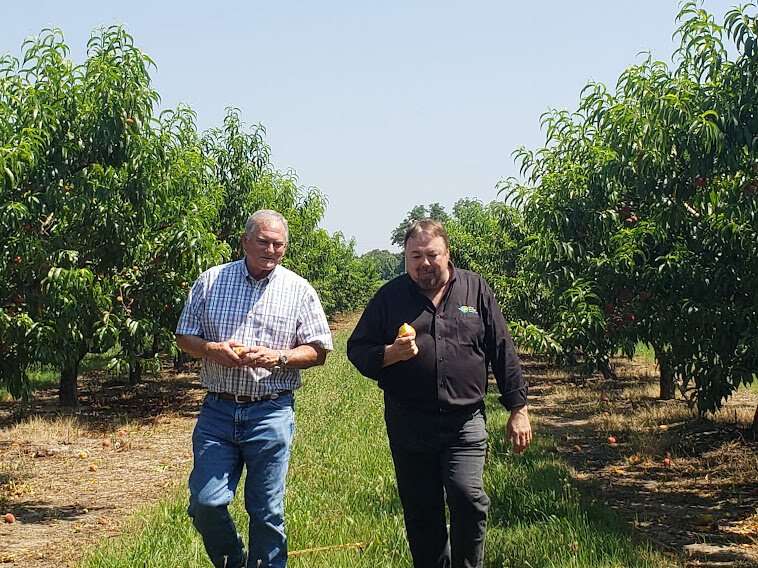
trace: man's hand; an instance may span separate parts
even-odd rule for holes
[[[415,334],[413,335],[405,335],[396,338],[393,344],[395,350],[400,361],[405,361],[417,355],[419,351],[415,341]]]
[[[417,355],[419,351],[415,341],[415,335],[404,335],[396,338],[392,345],[386,345],[383,363],[384,367],[394,364],[401,361],[405,361]]]
[[[233,368],[242,366],[242,358],[246,348],[236,341],[232,341],[216,342],[206,342],[203,356],[223,366]]]
[[[532,432],[529,419],[527,407],[525,406],[512,411],[508,420],[506,429],[508,438],[512,443],[515,453],[520,454],[530,445],[532,438]]]
[[[279,364],[280,351],[271,349],[263,346],[246,347],[245,353],[242,357],[242,365],[250,367],[259,368],[271,369]]]

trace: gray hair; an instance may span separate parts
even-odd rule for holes
[[[246,222],[245,229],[246,234],[251,235],[262,227],[269,226],[272,224],[280,224],[283,226],[285,234],[285,239],[288,243],[288,238],[289,234],[288,229],[288,223],[284,216],[276,211],[267,209],[263,209],[255,212],[249,216]]]

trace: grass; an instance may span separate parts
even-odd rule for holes
[[[43,365],[38,363],[31,366],[27,371],[27,377],[29,381],[31,393],[38,390],[48,389],[57,387],[60,381],[60,371],[55,367],[51,365]],[[101,370],[106,368],[116,350],[106,353],[90,353],[85,356],[80,366],[80,374],[95,370]],[[14,399],[6,389],[0,387],[0,401],[9,400]]]
[[[635,348],[635,357],[640,358],[646,361],[651,362],[655,362],[655,352],[653,348],[648,343],[638,342]]]
[[[344,357],[345,333],[337,336],[337,350],[325,367],[308,372],[297,400],[297,428],[288,480],[287,517],[291,556],[290,565],[294,568],[340,568],[379,567],[394,568],[410,566],[400,504],[396,493],[393,470],[383,424],[381,393],[371,381],[361,378]],[[513,455],[503,444],[506,413],[496,406],[494,399],[487,401],[491,446],[486,472],[486,483],[492,503],[485,565],[489,567],[527,566],[538,567],[655,567],[672,565],[667,559],[634,540],[624,525],[606,508],[582,496],[573,483],[569,469],[550,450],[554,441],[543,436],[521,457]],[[192,568],[210,566],[199,539],[186,516],[186,489],[178,488],[157,505],[139,511],[122,537],[110,539],[84,557],[82,568],[183,566]],[[241,533],[246,534],[246,518],[239,493],[231,509]]]
[[[645,545],[633,542],[627,529],[614,513],[594,499],[581,494],[573,483],[570,470],[563,461],[550,452],[555,442],[548,436],[539,436],[524,457],[514,456],[507,447],[503,437],[507,415],[498,409],[495,400],[490,400],[492,409],[488,414],[488,427],[490,431],[491,454],[485,473],[485,482],[492,502],[487,539],[486,567],[522,566],[559,567],[618,567],[667,566],[674,565],[669,560],[653,552]]]

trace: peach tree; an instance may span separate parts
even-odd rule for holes
[[[145,338],[155,333],[166,314],[175,311],[180,289],[199,269],[223,257],[224,249],[209,231],[216,206],[206,178],[207,162],[199,141],[192,141],[191,117],[185,110],[156,117],[152,114],[158,98],[149,81],[150,59],[133,45],[130,35],[115,26],[92,35],[85,64],[76,66],[68,58],[68,49],[59,30],[47,30],[24,44],[21,60],[6,56],[0,65],[0,196],[0,266],[0,332],[3,348],[0,364],[4,384],[17,396],[25,390],[24,371],[32,360],[53,365],[61,371],[60,398],[64,404],[76,404],[78,368],[86,352],[107,350],[117,344],[133,369]]]
[[[601,84],[590,84],[584,91],[576,113],[553,111],[542,118],[548,141],[537,153],[521,149],[518,154],[527,183],[508,182],[509,196],[522,207],[527,226],[535,238],[525,253],[526,265],[549,281],[557,313],[549,332],[567,351],[576,350],[601,369],[619,351],[631,356],[640,341],[652,345],[661,370],[661,397],[671,398],[677,388],[703,412],[714,410],[741,385],[753,381],[758,367],[758,309],[755,292],[758,287],[758,221],[755,204],[758,187],[758,92],[755,82],[758,28],[754,3],[729,11],[722,25],[693,2],[682,4],[677,33],[681,41],[672,68],[649,57],[624,71],[613,94]]]

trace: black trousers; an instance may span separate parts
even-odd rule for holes
[[[487,438],[483,408],[457,413],[423,413],[385,397],[385,419],[395,470],[400,499],[403,507],[407,538],[415,568],[482,568],[487,515],[490,501],[484,490],[482,477],[487,447]],[[450,534],[448,535],[445,510],[446,501],[450,516]]]

